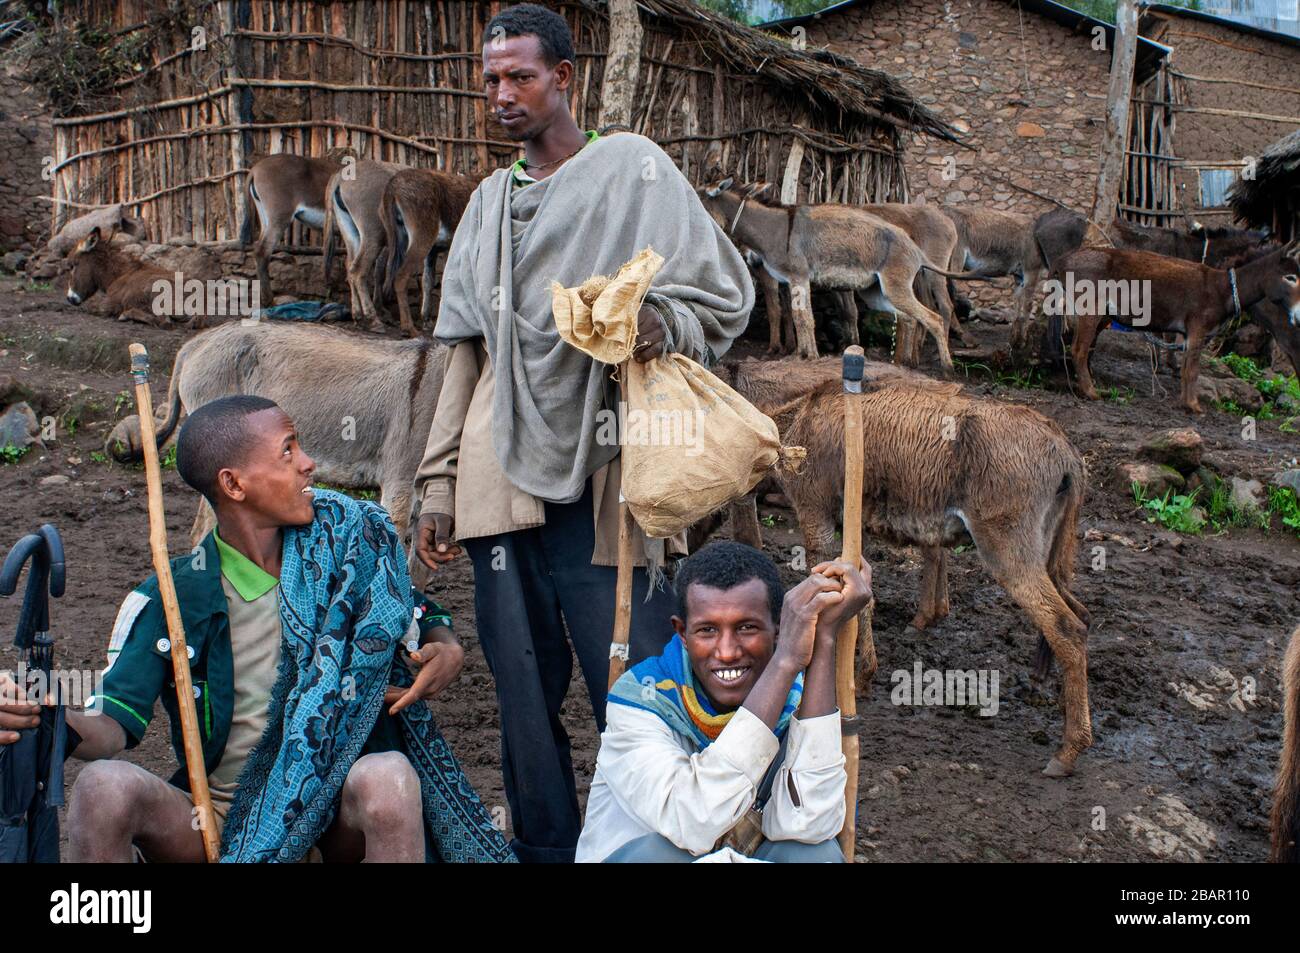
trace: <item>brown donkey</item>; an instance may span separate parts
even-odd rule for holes
[[[1154,333],[1181,332],[1186,341],[1181,382],[1181,405],[1192,413],[1202,413],[1196,390],[1201,350],[1217,329],[1257,305],[1286,319],[1269,323],[1279,345],[1295,363],[1300,355],[1300,244],[1272,250],[1238,267],[1222,270],[1148,252],[1098,248],[1083,248],[1062,258],[1053,272],[1053,281],[1058,282],[1060,305],[1051,309],[1077,311],[1071,359],[1080,394],[1090,400],[1099,399],[1089,368],[1091,353],[1099,332],[1113,320]],[[1062,313],[1049,315],[1047,344],[1059,346],[1064,322]],[[1133,325],[1133,302],[1143,300],[1148,313],[1140,316],[1143,323]]]
[[[1079,515],[1087,478],[1083,460],[1056,423],[1029,408],[968,397],[956,385],[869,370],[862,406],[865,440],[863,519],[867,531],[896,543],[920,546],[924,561],[919,606],[913,625],[922,630],[948,614],[946,548],[972,540],[986,569],[1030,618],[1040,633],[1035,674],[1046,676],[1053,654],[1060,665],[1064,686],[1065,740],[1043,773],[1057,778],[1072,773],[1077,756],[1092,742],[1087,689],[1087,611],[1071,592]],[[837,379],[819,382],[811,392],[779,402],[795,385],[834,373],[829,362],[745,362],[733,368],[733,387],[776,421],[783,444],[805,446],[809,457],[797,474],[778,470],[777,479],[795,509],[810,559],[820,558],[835,551],[835,531],[842,507],[844,397]],[[752,544],[756,521],[732,509],[735,538]]]
[[[912,290],[917,274],[924,268],[953,278],[930,261],[902,229],[858,207],[832,204],[783,206],[754,200],[756,189],[737,190],[730,179],[697,190],[705,206],[738,245],[747,249],[776,280],[789,283],[798,357],[818,357],[811,303],[811,285],[864,292],[871,307],[901,315],[923,326],[937,342],[944,375],[952,375],[952,361],[947,342],[947,324],[939,314],[921,304]]]
[[[72,255],[66,297],[71,304],[82,306],[101,290],[106,294],[105,314],[120,321],[131,320],[163,328],[170,327],[178,314],[171,314],[157,306],[158,298],[155,284],[161,281],[172,287],[177,273],[134,257],[112,243],[112,234],[103,237],[99,228],[94,228],[76,247]],[[192,315],[187,326],[197,329],[204,326],[204,315]]]
[[[386,246],[383,226],[380,215],[380,203],[389,180],[405,167],[397,164],[363,159],[335,173],[328,182],[326,193],[324,276],[328,285],[333,256],[333,233],[336,225],[344,240],[347,277],[354,320],[366,323],[366,330],[383,331],[369,287],[380,253]]]
[[[339,170],[344,150],[337,150],[324,157],[312,157],[283,153],[265,156],[253,164],[246,181],[247,204],[240,234],[241,245],[247,246],[252,239],[254,213],[260,225],[260,234],[255,250],[257,272],[263,300],[269,302],[273,299],[268,263],[284,233],[295,220],[314,229],[323,229],[326,215],[325,200],[327,185],[332,175]]]
[[[400,314],[402,332],[410,338],[418,333],[412,321],[407,294],[408,283],[417,270],[422,268],[421,327],[429,327],[433,317],[433,291],[438,251],[449,246],[452,235],[479,181],[470,177],[424,169],[404,169],[393,176],[386,185],[381,201],[380,214],[388,250],[388,264],[385,281],[386,293],[395,296]]]

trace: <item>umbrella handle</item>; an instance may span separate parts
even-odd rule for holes
[[[33,564],[29,575],[14,644],[21,649],[30,648],[35,633],[49,631],[48,596],[61,597],[65,591],[66,571],[63,544],[59,533],[53,524],[42,524],[37,533],[27,534],[11,549],[0,568],[0,595],[13,595],[23,567],[30,560]]]
[[[49,559],[48,544],[45,538],[37,534],[28,534],[21,539],[9,553],[0,569],[0,594],[11,595],[16,589],[18,578],[24,565],[30,560],[32,564],[25,591],[14,641],[15,646],[21,649],[30,649],[36,632],[48,630],[48,601],[46,597],[49,572]]]
[[[47,523],[41,526],[38,532],[46,543],[49,563],[49,593],[52,597],[59,598],[65,593],[66,569],[63,543],[60,534],[54,525]]]

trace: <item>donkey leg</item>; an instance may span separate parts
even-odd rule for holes
[[[432,324],[434,313],[434,294],[437,272],[437,261],[439,253],[435,246],[426,257],[422,271],[421,328],[429,328]]]
[[[791,280],[791,307],[794,318],[797,353],[800,358],[817,358],[819,355],[815,338],[815,326],[811,303],[811,293],[808,279]]]
[[[1075,335],[1071,349],[1071,357],[1080,392],[1087,399],[1096,401],[1099,397],[1094,385],[1089,366],[1091,351],[1104,318],[1092,315],[1079,315],[1076,319]]]
[[[1065,726],[1063,744],[1042,773],[1050,777],[1063,777],[1072,774],[1078,755],[1092,744],[1087,678],[1087,629],[1066,604],[1043,565],[1033,566],[1019,550],[1013,552],[1007,529],[974,524],[971,531],[982,558],[992,574],[1036,626],[1057,660],[1062,673]]]
[[[781,333],[782,313],[780,283],[764,268],[760,267],[755,270],[763,292],[765,309],[768,321],[769,336],[768,355],[783,354]]]
[[[896,308],[907,315],[930,334],[938,347],[941,365],[941,374],[948,379],[952,379],[955,375],[947,338],[947,326],[938,314],[923,306],[912,293],[910,281],[893,280],[882,277],[882,288]]]
[[[846,328],[850,345],[859,345],[858,311],[853,290],[841,290],[836,292],[837,301],[842,323]]]
[[[1203,413],[1197,390],[1199,374],[1200,355],[1204,342],[1204,332],[1199,326],[1188,329],[1181,373],[1181,402],[1183,407],[1192,413],[1198,414]]]
[[[382,329],[373,299],[368,288],[368,283],[380,250],[377,242],[367,236],[363,235],[359,252],[349,265],[349,279],[361,309],[360,319],[365,319],[369,330],[377,331]]]
[[[945,547],[939,546],[938,551],[938,566],[935,573],[933,601],[936,619],[944,619],[950,612],[947,575],[948,551]]]
[[[919,602],[918,611],[910,623],[913,628],[924,630],[941,618],[936,601],[938,586],[938,577],[942,570],[942,558],[943,548],[938,546],[924,546],[922,550],[923,563],[919,591]]]
[[[408,337],[414,337],[417,333],[411,317],[408,295],[409,282],[417,266],[422,266],[422,259],[416,259],[408,248],[408,253],[394,276],[393,289],[400,318],[401,332]]]
[[[197,547],[203,539],[216,525],[215,513],[206,498],[201,497],[200,502],[193,521],[190,533],[190,539],[191,547]]]
[[[757,515],[756,493],[750,493],[745,496],[732,502],[729,506],[732,540],[757,548],[762,549],[761,532]]]

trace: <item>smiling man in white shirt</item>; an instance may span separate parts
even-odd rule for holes
[[[843,825],[845,773],[834,684],[834,640],[840,624],[871,601],[870,566],[833,562],[817,565],[808,578],[784,595],[775,564],[759,550],[731,541],[707,546],[679,566],[675,583],[679,614],[671,619],[676,635],[662,653],[631,668],[612,689],[584,826],[577,848],[577,862],[692,862],[727,847],[758,860],[778,862],[843,862],[835,837]]]

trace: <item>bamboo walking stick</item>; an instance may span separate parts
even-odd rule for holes
[[[856,566],[862,556],[862,509],[864,446],[861,400],[864,357],[863,348],[855,345],[846,349],[843,356],[842,373],[844,393],[844,443],[845,465],[843,522],[843,560]],[[838,841],[846,862],[852,862],[855,854],[859,751],[858,718],[856,710],[855,659],[859,630],[859,617],[855,615],[843,623],[836,642],[836,696],[841,715],[842,749],[846,761],[845,820]],[[863,612],[867,622],[866,640],[870,642],[870,607]]]
[[[633,531],[634,521],[628,505],[622,498],[620,485],[620,523],[616,585],[616,599],[614,625],[610,650],[610,659],[607,692],[626,670],[629,657],[629,648],[632,602],[633,560]],[[621,407],[626,409],[628,361],[619,365],[619,387]]]
[[[212,806],[201,743],[184,631],[168,554],[161,476],[149,382],[149,362],[145,346],[134,342],[129,348],[146,470],[151,551],[169,633],[170,651],[192,800],[198,812],[206,859],[210,863],[217,863],[219,856],[219,843],[213,821]]]

